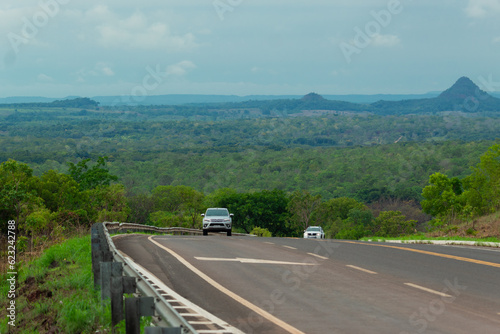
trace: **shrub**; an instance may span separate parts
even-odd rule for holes
[[[255,227],[251,232],[250,234],[255,235],[259,237],[272,237],[272,233],[270,231],[265,228]]]

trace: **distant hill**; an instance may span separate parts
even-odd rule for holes
[[[49,103],[54,101],[58,99],[54,98],[40,97],[36,96],[30,97],[24,97],[21,96],[17,97],[12,97],[0,98],[0,104],[9,104],[30,103]]]
[[[381,101],[371,104],[375,112],[383,114],[400,114],[417,113],[432,112],[451,111],[474,112],[484,111],[491,112],[500,112],[500,99],[492,96],[482,90],[467,77],[461,77],[453,86],[443,92],[439,96],[432,98],[395,101]]]
[[[135,101],[133,97],[129,96],[100,96],[92,97],[92,99],[99,102],[102,106],[123,105],[173,105],[194,104],[217,103],[234,103],[250,101],[262,101],[277,100],[300,99],[304,96],[298,95],[248,95],[244,96],[230,95],[208,95],[186,94],[173,94],[169,95],[153,95],[144,97],[141,101]],[[322,95],[323,98],[328,100],[343,101],[353,103],[370,104],[381,100],[392,101],[398,101],[408,99],[415,99],[430,98],[438,96],[441,92],[432,92],[424,94],[381,94],[365,95],[361,94],[339,95]]]
[[[103,106],[134,106],[139,105],[148,106],[153,105],[157,106],[202,105],[210,104],[218,108],[259,108],[268,113],[272,110],[286,111],[309,110],[364,111],[369,111],[380,114],[396,114],[423,113],[445,111],[461,111],[468,112],[485,111],[496,112],[500,111],[500,92],[491,93],[491,95],[481,90],[468,77],[462,77],[451,87],[443,92],[431,92],[424,94],[386,94],[364,95],[359,94],[343,95],[322,95],[311,93],[304,96],[296,95],[250,95],[246,96],[226,95],[176,94],[146,96],[140,99],[129,96],[102,96],[92,97],[91,100]],[[75,100],[79,97],[68,97],[64,99],[60,99],[41,97],[9,97],[0,99],[0,105],[28,104],[51,103],[57,101]]]
[[[101,106],[128,105],[175,105],[194,104],[217,103],[233,103],[249,101],[262,101],[292,99],[301,99],[302,95],[249,95],[245,96],[229,95],[209,95],[187,94],[172,94],[168,95],[155,95],[147,96],[140,100],[135,99],[131,96],[99,96],[91,97],[92,100],[99,102]],[[380,100],[391,101],[397,101],[409,99],[415,99],[430,98],[438,96],[441,92],[433,92],[424,94],[383,94],[365,95],[361,94],[341,95],[322,95],[323,99],[349,102],[354,103],[369,104]],[[49,103],[58,100],[74,99],[75,97],[56,98],[38,97],[12,97],[0,98],[0,104],[37,103]],[[500,93],[497,94],[500,98]]]
[[[371,107],[366,104],[350,103],[352,102],[328,100],[317,94],[312,93],[304,96],[299,99],[289,99],[269,100],[263,101],[253,100],[244,102],[220,104],[215,104],[211,106],[217,109],[260,109],[264,115],[269,115],[277,112],[281,114],[290,114],[299,113],[306,110],[324,110],[339,111],[362,112],[370,111]]]
[[[314,93],[309,93],[301,98],[301,100],[307,102],[312,102],[323,101],[326,99],[321,96],[321,95]]]
[[[58,100],[47,102],[37,102],[17,103],[13,103],[3,104],[3,106],[13,108],[38,108],[42,107],[63,108],[86,108],[93,109],[98,108],[99,102],[92,100],[89,98],[75,98],[71,99]]]

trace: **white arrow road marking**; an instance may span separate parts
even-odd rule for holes
[[[308,266],[313,265],[318,265],[315,263],[310,263],[294,262],[278,261],[268,260],[258,259],[236,258],[219,258],[199,257],[195,257],[195,259],[202,261],[212,261],[235,262],[245,263],[260,264],[272,264],[295,265],[304,265]]]
[[[175,252],[152,239],[154,237],[152,236],[148,238],[154,244],[168,252],[189,269],[214,287],[220,291],[246,307],[260,315],[264,318],[272,322],[278,326],[282,328],[288,332],[294,334],[306,334],[301,331],[279,319],[270,313],[266,311],[224,287],[215,281],[195,267]]]

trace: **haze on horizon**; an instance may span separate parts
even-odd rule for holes
[[[39,96],[56,97],[75,96],[183,94],[266,95],[306,94],[313,91],[322,94],[417,94],[447,89],[461,76],[467,76],[485,91],[500,91],[500,0],[449,0],[437,2],[429,0],[342,0],[333,2],[324,0],[297,1],[273,0],[172,0],[167,3],[159,0],[145,0],[140,3],[128,0],[111,0],[104,3],[93,0],[30,0],[26,1],[4,0],[0,6],[0,96]]]

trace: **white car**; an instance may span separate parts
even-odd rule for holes
[[[212,232],[226,232],[227,236],[231,236],[232,232],[232,220],[233,214],[230,214],[227,208],[208,208],[205,214],[202,214],[203,218],[203,235],[207,235],[209,231]]]
[[[323,239],[325,238],[325,234],[321,226],[309,226],[304,232],[304,238],[308,238]]]

